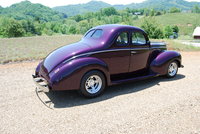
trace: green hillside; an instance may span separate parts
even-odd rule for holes
[[[139,9],[146,8],[151,9],[164,10],[168,10],[173,7],[180,8],[178,9],[185,10],[190,10],[196,5],[200,6],[200,2],[190,2],[183,0],[147,0],[141,3],[135,3],[124,5],[111,5],[101,1],[92,1],[85,4],[81,4],[73,5],[62,6],[54,7],[53,9],[62,13],[66,13],[69,16],[73,16],[78,14],[82,14],[88,12],[94,12],[98,11],[102,8],[111,7],[113,7],[119,10],[126,9],[124,8]]]
[[[23,2],[15,4],[9,7],[5,8],[0,7],[0,37],[19,37],[26,36],[43,35],[66,34],[83,34],[89,29],[98,25],[111,24],[121,24],[137,26],[142,28],[147,31],[152,31],[148,33],[151,38],[169,38],[169,36],[173,34],[173,32],[179,31],[179,35],[191,35],[195,27],[200,25],[200,7],[193,8],[192,13],[185,12],[181,14],[179,9],[174,7],[169,10],[158,10],[150,8],[137,9],[133,8],[128,8],[121,10],[117,10],[113,7],[101,8],[110,5],[108,4],[97,1],[93,1],[86,4],[80,4],[84,10],[89,9],[87,8],[90,4],[96,6],[91,6],[90,10],[96,10],[97,5],[101,10],[94,12],[90,12],[79,15],[72,16],[67,18],[65,14],[59,13],[48,7],[44,6],[40,4],[34,4],[28,1],[23,1]],[[192,3],[179,0],[171,0],[167,1],[165,0],[161,0],[162,3],[166,2],[166,7],[169,7],[169,3],[183,6],[189,8],[187,4]],[[154,5],[159,4],[159,1],[155,0],[148,0],[142,3],[151,4],[151,1],[158,2]],[[151,23],[152,28],[148,25],[145,27],[144,19],[146,23]],[[118,8],[122,8],[122,5],[118,5]],[[139,16],[134,14],[140,12]],[[80,12],[81,7],[77,8]],[[72,8],[71,11],[76,12],[72,10]]]
[[[172,7],[180,8],[182,10],[189,10],[195,5],[200,5],[200,2],[190,2],[183,0],[147,0],[142,3],[134,4],[125,5],[128,7],[131,8],[152,8],[161,10],[165,9],[166,10],[171,8]]]
[[[181,36],[182,35],[189,35],[191,36],[195,27],[198,26],[200,26],[200,14],[194,13],[171,13],[173,14],[169,13],[171,14],[165,14],[160,16],[156,16],[154,17],[158,24],[162,25],[160,26],[173,25],[177,25],[179,28]],[[135,20],[133,21],[134,25],[139,26],[141,26],[141,24],[144,20],[144,18],[140,18],[142,19]]]
[[[89,12],[94,12],[98,11],[102,8],[111,7],[111,5],[104,2],[98,1],[92,1],[90,2],[89,2],[85,4],[79,4],[73,5],[61,6],[52,8],[54,9],[54,10],[62,13],[66,13],[69,16],[73,16],[79,14],[83,14]]]
[[[40,4],[34,4],[28,1],[24,1],[16,4],[13,4],[12,6],[5,8],[0,7],[0,16],[7,17],[11,17],[17,20],[31,20],[46,21],[44,22],[51,21],[56,21],[67,17],[64,13],[60,13],[51,9],[51,8],[44,6]]]

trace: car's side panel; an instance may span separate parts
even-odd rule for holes
[[[109,69],[109,70],[110,75],[116,74],[127,73],[129,68],[130,56],[130,48],[123,48],[125,49],[117,48],[116,48],[107,49],[110,51],[98,53],[92,55],[92,56],[97,58],[100,59],[105,62]]]
[[[109,73],[107,65],[102,61],[96,58],[92,57],[79,57],[81,58],[73,59],[73,60],[68,62],[63,65],[62,64],[58,66],[55,70],[50,73],[49,75],[52,85],[52,90],[68,90],[79,89],[80,87],[81,80],[84,74],[92,70],[98,70],[102,72],[105,76],[107,79],[108,86],[110,84]],[[58,69],[59,67],[59,71],[55,71]]]
[[[132,49],[131,52],[131,56],[130,65],[129,72],[133,72],[147,68],[147,63],[149,56],[149,48],[142,48],[140,49]]]
[[[167,67],[169,63],[170,62],[176,60],[178,63],[180,68],[181,64],[181,57],[180,53],[173,51],[163,51],[159,54],[158,54],[156,58],[151,62],[150,67],[151,71],[153,71],[153,72],[161,75],[165,75],[167,72]]]

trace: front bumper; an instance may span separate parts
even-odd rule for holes
[[[33,79],[33,80],[36,85],[40,90],[41,91],[45,92],[49,92],[49,90],[50,90],[47,82],[44,78],[35,76],[36,75],[32,75]]]

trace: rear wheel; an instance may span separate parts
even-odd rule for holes
[[[170,62],[169,66],[168,64],[167,72],[166,76],[169,78],[171,78],[175,77],[178,71],[178,63],[175,61],[171,61],[173,62]]]
[[[99,96],[104,90],[105,86],[105,78],[103,74],[101,72],[97,71],[91,71],[87,73],[83,76],[81,83],[80,92],[83,96],[91,98]]]

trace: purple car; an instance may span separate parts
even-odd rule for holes
[[[38,87],[45,92],[58,90],[78,90],[83,95],[87,97],[95,97],[101,94],[104,90],[106,86],[117,84],[129,81],[144,79],[157,76],[164,75],[170,78],[175,77],[179,67],[183,67],[181,63],[181,54],[175,51],[166,51],[166,43],[151,43],[146,33],[141,29],[136,27],[125,25],[116,25],[110,24],[95,27],[89,30],[79,42],[61,47],[50,53],[37,67],[33,78]]]

